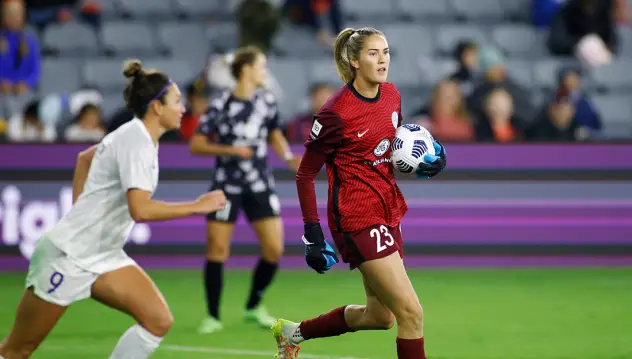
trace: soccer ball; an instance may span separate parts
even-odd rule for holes
[[[392,150],[391,157],[394,168],[400,172],[413,175],[421,162],[422,164],[424,155],[428,153],[435,156],[435,150],[433,145],[434,139],[428,130],[423,127],[416,124],[405,124],[397,128],[395,137],[392,143]]]

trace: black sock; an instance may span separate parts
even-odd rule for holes
[[[258,306],[262,298],[263,292],[272,281],[278,268],[278,263],[270,263],[262,259],[260,259],[254,271],[253,280],[249,299],[247,305],[247,309],[252,309]]]
[[[223,263],[207,260],[205,268],[205,281],[206,297],[208,310],[208,314],[214,318],[219,319],[219,304],[223,283]]]

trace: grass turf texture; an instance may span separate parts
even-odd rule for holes
[[[428,356],[432,359],[579,359],[632,358],[632,268],[592,269],[412,270],[410,276],[425,309],[425,332]],[[274,357],[275,343],[270,332],[242,321],[243,308],[250,283],[250,273],[243,271],[229,271],[226,278],[222,311],[225,328],[223,332],[205,336],[197,335],[196,330],[205,314],[201,271],[150,271],[151,275],[165,295],[176,318],[174,327],[152,359],[182,358],[235,359]],[[344,304],[363,303],[363,290],[358,272],[335,271],[322,276],[306,271],[282,271],[267,294],[265,302],[271,313],[295,321],[314,316]],[[107,358],[119,337],[133,321],[128,317],[88,300],[72,306],[33,358],[52,359]],[[362,332],[304,343],[301,353],[310,358],[326,357],[340,359],[347,357],[375,359],[395,358],[396,329],[386,332]],[[0,339],[8,333],[23,286],[24,274],[4,274],[0,275]]]

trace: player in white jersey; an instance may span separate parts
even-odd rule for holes
[[[158,140],[165,131],[179,128],[184,109],[178,87],[163,72],[143,70],[139,61],[132,61],[125,64],[124,75],[131,80],[125,90],[126,106],[135,113],[136,118],[105,137],[101,143],[79,154],[73,181],[73,206],[55,227],[39,240],[31,260],[24,294],[18,308],[14,325],[9,335],[0,345],[0,359],[20,359],[29,357],[54,327],[69,305],[82,299],[91,298],[133,317],[138,323],[125,331],[109,359],[147,359],[157,348],[171,326],[173,319],[165,300],[151,279],[123,250],[126,239],[135,222],[167,220],[198,214],[207,214],[224,208],[226,198],[221,190],[204,194],[195,201],[182,203],[165,203],[151,198],[158,181]]]

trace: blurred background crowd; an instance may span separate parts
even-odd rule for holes
[[[142,59],[144,66],[160,68],[182,87],[188,109],[180,131],[167,134],[162,141],[185,142],[191,136],[210,99],[220,90],[234,85],[228,68],[232,52],[241,45],[256,45],[266,52],[270,69],[268,88],[276,95],[289,141],[302,144],[310,131],[312,115],[340,85],[331,57],[334,36],[345,27],[375,26],[386,34],[392,51],[389,79],[401,89],[404,120],[424,125],[445,142],[505,142],[524,141],[557,142],[630,140],[632,133],[632,32],[629,26],[631,0],[19,0],[2,0],[0,38],[0,142],[94,142],[133,117],[123,106],[122,60],[131,57]]]

